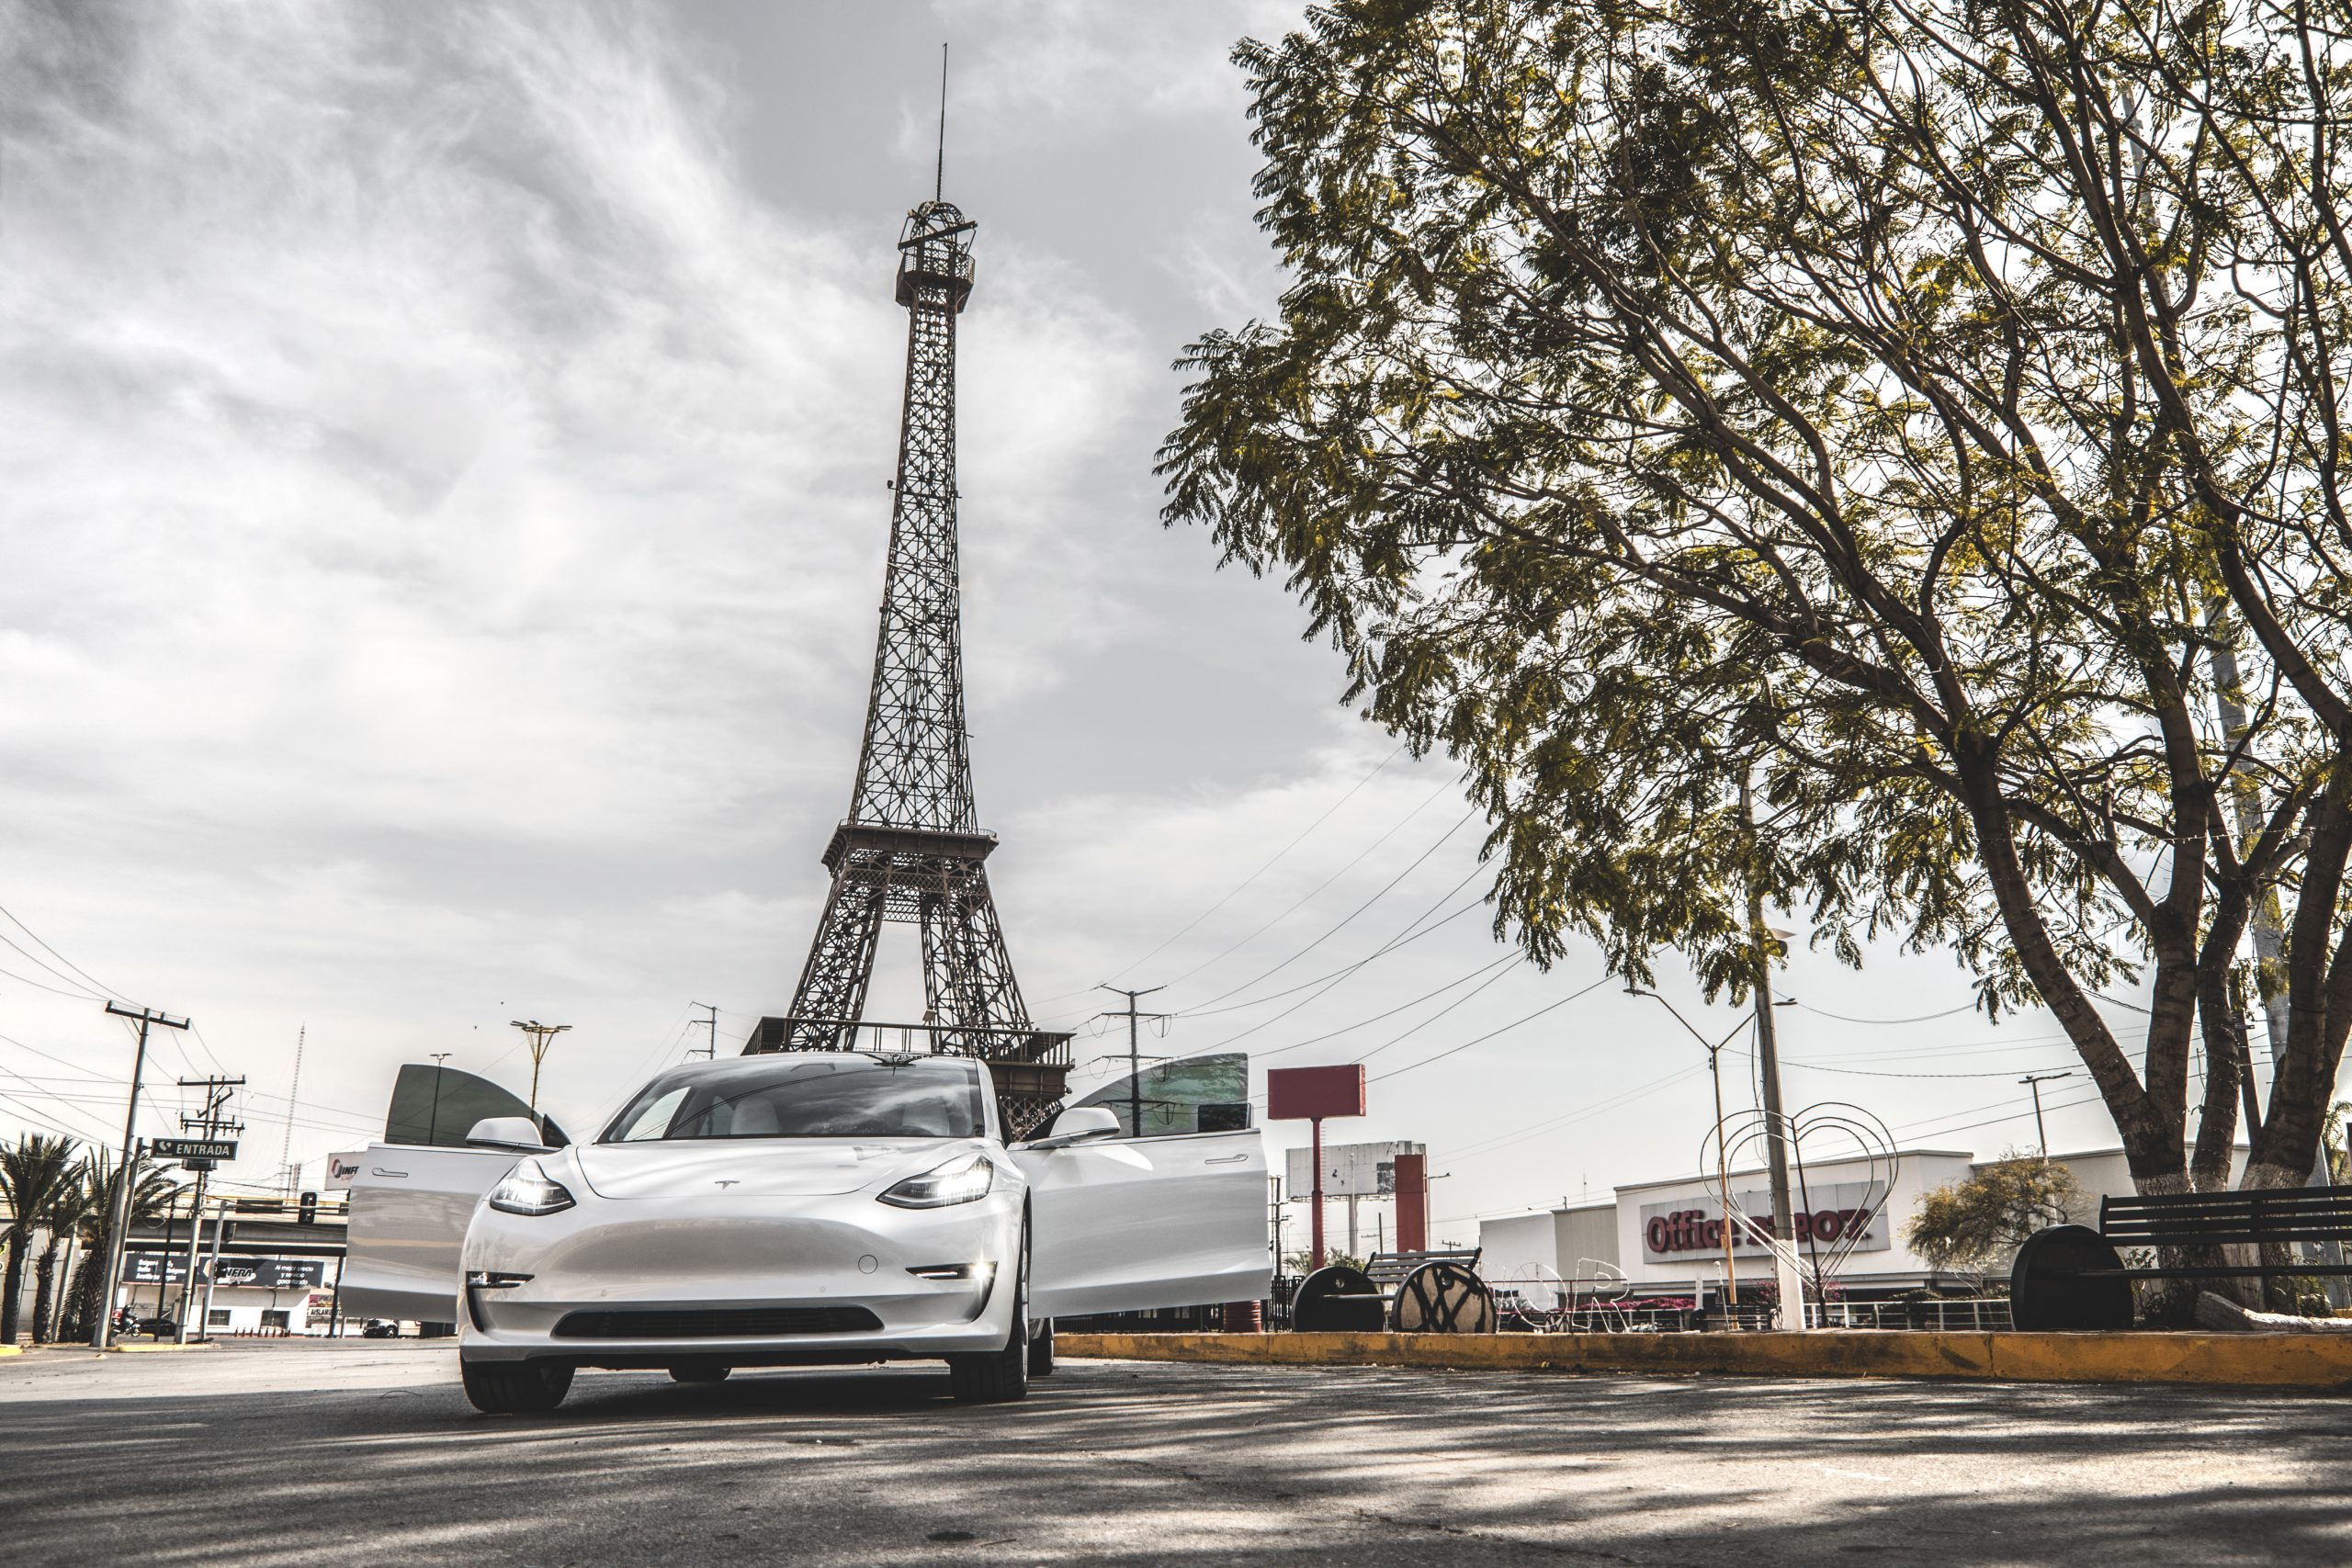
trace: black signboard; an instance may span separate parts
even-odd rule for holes
[[[232,1160],[236,1157],[237,1143],[234,1139],[165,1138],[150,1139],[149,1151],[154,1158],[175,1160],[203,1160],[216,1162]]]
[[[198,1283],[205,1282],[204,1268],[211,1269],[213,1284],[221,1287],[297,1290],[320,1288],[323,1283],[324,1260],[228,1256],[199,1259]],[[152,1251],[135,1251],[125,1255],[124,1283],[176,1285],[187,1280],[187,1259],[185,1253],[167,1254]]]

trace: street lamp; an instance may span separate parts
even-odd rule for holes
[[[2048,1159],[2048,1146],[2040,1087],[2042,1082],[2058,1080],[2075,1076],[2074,1068],[2062,1071],[2028,1075],[2018,1081],[2030,1089],[2032,1094],[2039,1151],[2042,1158]]]
[[[1724,1111],[1719,1066],[1720,1051],[1748,1023],[1743,1021],[1719,1041],[1710,1043],[1664,996],[1628,985],[1626,994],[1658,1000],[1706,1051],[1713,1089],[1715,1141],[1718,1162],[1718,1182],[1723,1206],[1726,1305],[1736,1308],[1738,1297],[1736,1259],[1734,1208],[1728,1190],[1727,1156],[1723,1132]]]

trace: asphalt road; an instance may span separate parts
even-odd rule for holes
[[[0,1360],[0,1561],[25,1565],[410,1564],[1638,1564],[1701,1568],[1856,1562],[1897,1564],[2346,1564],[2352,1557],[2352,1400],[2263,1393],[1879,1382],[1813,1382],[1070,1362],[1020,1406],[956,1407],[932,1369],[755,1372],[713,1387],[673,1386],[662,1374],[583,1372],[565,1407],[548,1417],[480,1417],[464,1403],[446,1343],[275,1341],[139,1357],[44,1350]]]

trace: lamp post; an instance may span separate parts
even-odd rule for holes
[[[2064,1071],[2030,1075],[2020,1078],[2018,1082],[2030,1088],[2032,1095],[2037,1132],[2037,1142],[2039,1152],[2045,1160],[2048,1156],[2048,1147],[2040,1088],[2041,1083],[2075,1077],[2073,1068]]]
[[[1718,1189],[1721,1195],[1726,1306],[1737,1306],[1737,1277],[1735,1252],[1736,1224],[1728,1187],[1727,1153],[1723,1134],[1724,1111],[1719,1066],[1720,1053],[1733,1036],[1749,1025],[1745,1020],[1720,1040],[1710,1043],[1665,997],[1628,985],[1627,994],[1657,1000],[1705,1049],[1713,1089],[1715,1146],[1718,1168]]]

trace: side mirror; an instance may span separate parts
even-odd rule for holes
[[[1102,1107],[1080,1106],[1063,1111],[1054,1122],[1052,1133],[1047,1136],[1033,1140],[1021,1146],[1041,1150],[1056,1149],[1081,1143],[1119,1136],[1123,1129],[1115,1113]]]
[[[550,1152],[537,1127],[530,1119],[523,1117],[498,1117],[484,1119],[475,1123],[464,1141],[469,1147],[531,1154]]]

